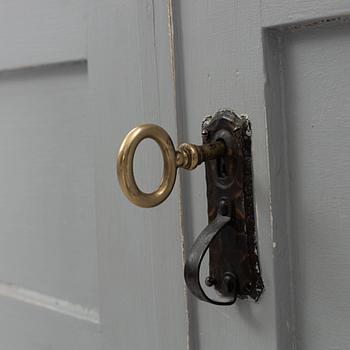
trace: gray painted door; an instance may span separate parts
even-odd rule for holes
[[[293,349],[312,350],[349,349],[350,345],[350,231],[349,137],[350,129],[350,70],[349,1],[303,0],[266,0],[164,1],[96,1],[92,7],[89,63],[92,109],[98,121],[96,181],[101,297],[101,322],[109,348],[132,349],[261,349]],[[266,290],[259,303],[240,301],[232,307],[219,307],[199,302],[187,293],[182,277],[183,259],[195,237],[206,224],[204,169],[184,174],[165,204],[153,209],[139,209],[127,202],[118,187],[114,172],[115,153],[125,133],[140,122],[155,122],[165,128],[178,141],[200,142],[200,125],[202,117],[224,107],[233,108],[237,113],[249,115],[253,126],[253,153],[256,211],[260,256]],[[144,144],[136,161],[138,178],[146,189],[154,187],[160,176],[160,154],[151,153],[155,145]]]
[[[1,179],[0,186],[0,348],[6,350],[81,349],[99,349],[99,311],[97,269],[97,250],[94,181],[94,148],[95,130],[92,117],[88,113],[87,32],[88,3],[84,0],[65,1],[47,0],[5,0],[0,2],[0,142]]]
[[[264,350],[347,350],[350,346],[350,254],[350,198],[349,172],[350,48],[350,1],[302,0],[195,0],[87,0],[41,1],[10,0],[0,2],[0,102],[1,216],[0,277],[0,349],[67,349],[176,350],[249,349]],[[206,224],[204,168],[181,175],[170,198],[162,205],[152,209],[140,209],[128,203],[118,187],[115,172],[115,155],[124,135],[135,125],[145,122],[157,123],[166,129],[175,141],[200,143],[200,125],[202,117],[224,107],[248,115],[253,125],[253,152],[256,213],[261,264],[266,289],[259,303],[240,301],[232,307],[219,307],[199,302],[188,293],[183,280],[183,261],[194,239]],[[145,142],[135,156],[137,179],[146,190],[156,187],[161,175],[161,154],[154,144]]]
[[[189,349],[348,349],[350,345],[349,331],[350,305],[348,299],[350,283],[349,226],[349,119],[349,29],[347,13],[350,3],[345,0],[330,4],[325,0],[201,1],[135,1],[95,3],[90,63],[91,82],[94,88],[94,113],[99,116],[99,140],[97,144],[97,223],[100,246],[100,280],[103,284],[102,299],[102,315],[109,343],[118,348]],[[253,123],[253,144],[255,179],[255,195],[260,254],[266,290],[259,303],[242,301],[231,307],[221,308],[196,301],[185,289],[182,278],[182,257],[206,222],[205,189],[203,169],[182,176],[170,199],[163,205],[150,210],[139,209],[129,204],[118,189],[112,165],[116,150],[127,130],[142,122],[155,122],[166,128],[173,138],[181,141],[200,142],[199,128],[202,117],[224,107],[231,107],[238,113],[247,114]],[[150,188],[159,180],[159,153],[152,155],[148,143],[139,153],[136,163],[143,185]]]

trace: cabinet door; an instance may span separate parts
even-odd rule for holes
[[[348,329],[350,310],[348,298],[349,280],[349,185],[347,180],[349,171],[349,53],[348,16],[350,6],[347,1],[301,0],[291,2],[287,0],[145,1],[91,1],[89,40],[90,113],[97,119],[96,198],[101,317],[101,326],[106,349],[262,349],[348,349],[350,342]],[[242,300],[230,307],[219,307],[200,302],[187,293],[183,280],[183,259],[194,239],[206,224],[205,178],[203,169],[182,176],[171,196],[164,204],[153,209],[139,209],[128,203],[118,187],[114,167],[116,151],[127,131],[143,122],[156,122],[168,130],[174,140],[200,143],[200,124],[203,116],[225,107],[249,116],[253,129],[253,154],[255,198],[259,249],[265,292],[258,303]],[[160,176],[161,158],[151,143],[141,147],[136,163],[138,176],[144,187],[149,190]]]
[[[0,2],[0,160],[1,164],[0,183],[0,348],[16,350],[69,349],[99,349],[99,309],[98,294],[94,166],[95,129],[93,116],[88,113],[87,30],[88,2],[81,0],[67,1],[13,0]]]

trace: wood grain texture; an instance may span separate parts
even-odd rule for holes
[[[175,187],[170,198],[163,204],[153,209],[140,209],[128,202],[119,189],[115,172],[116,152],[123,138],[130,129],[143,122],[154,122],[165,128],[176,141],[176,118],[174,85],[172,72],[168,12],[168,4],[164,1],[110,0],[102,2],[91,1],[91,25],[89,35],[89,69],[91,89],[91,113],[99,117],[96,157],[97,161],[96,187],[97,199],[97,225],[99,245],[99,270],[101,290],[101,322],[106,344],[104,349],[144,349],[155,350],[187,348],[188,327],[182,257],[182,239],[179,212],[179,186]],[[158,178],[159,158],[145,153],[145,162],[138,167],[145,178]]]
[[[87,55],[87,0],[66,0],[62,1],[52,0],[33,0],[29,2],[25,0],[6,0],[0,2],[0,45],[1,49],[0,62],[0,70],[5,70],[37,65],[46,65],[52,63],[64,62],[68,61],[86,59]]]

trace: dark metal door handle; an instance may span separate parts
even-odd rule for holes
[[[184,273],[186,283],[191,292],[199,299],[213,304],[222,305],[229,305],[235,303],[237,296],[237,277],[233,274],[226,273],[225,278],[222,279],[224,292],[220,301],[214,299],[206,294],[200,279],[200,272],[203,259],[213,240],[224,230],[235,230],[232,226],[232,222],[230,217],[218,215],[212,223],[208,224],[204,230],[200,234],[194,243],[191,249],[185,264]],[[218,280],[212,277],[207,277],[205,280],[205,284],[209,287],[217,285]]]
[[[255,223],[252,172],[251,137],[251,124],[245,116],[240,117],[230,110],[220,110],[213,116],[206,117],[202,124],[202,133],[203,145],[182,144],[176,151],[168,134],[158,126],[150,124],[142,125],[130,131],[121,145],[117,162],[117,173],[122,190],[131,202],[142,207],[150,207],[158,205],[168,197],[173,187],[176,177],[176,169],[180,167],[191,170],[201,163],[205,163],[206,175],[209,224],[200,234],[192,246],[185,264],[184,274],[186,283],[191,292],[201,300],[218,305],[229,305],[235,303],[237,298],[250,298],[258,300],[264,288],[259,265]],[[133,176],[133,158],[137,145],[145,138],[152,138],[157,142],[162,151],[164,163],[163,179],[158,189],[151,193],[144,193],[138,187]],[[209,275],[201,281],[201,268],[204,256],[209,251]],[[206,292],[209,287],[214,287],[216,299]]]

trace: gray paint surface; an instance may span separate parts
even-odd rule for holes
[[[0,58],[0,70],[7,70],[56,63],[84,60],[87,56],[87,24],[88,0],[67,0],[63,1],[49,0],[31,0],[29,4],[27,0],[3,0],[0,4],[0,46],[2,49],[2,54]]]
[[[6,282],[88,307],[98,307],[97,283],[97,263],[94,179],[94,158],[93,154],[95,137],[94,122],[87,113],[88,85],[86,63],[73,65],[54,66],[36,69],[17,70],[0,74],[0,154],[2,166],[0,190],[1,194],[0,207],[2,217],[1,224],[0,251],[0,274],[2,282]]]
[[[4,218],[8,233],[2,235],[2,257],[6,260],[0,269],[1,343],[3,348],[24,349],[213,349],[348,349],[349,304],[346,300],[349,280],[348,192],[347,177],[349,166],[347,149],[349,78],[347,70],[349,51],[347,17],[342,17],[350,8],[347,1],[306,0],[288,1],[264,0],[168,1],[154,0],[90,1],[89,17],[85,1],[36,1],[32,3],[33,13],[42,14],[46,21],[39,21],[22,10],[26,7],[19,0],[2,3],[3,27],[13,31],[12,52],[23,51],[13,60],[9,49],[0,64],[0,68],[15,71],[0,75],[2,103],[3,160],[11,167],[10,150],[14,150],[17,173],[12,177],[4,170],[2,206],[6,214],[20,210],[26,214],[12,225],[7,214]],[[206,224],[204,168],[182,174],[170,198],[158,208],[145,210],[130,205],[119,190],[115,174],[115,153],[125,133],[137,124],[151,121],[164,127],[175,140],[199,143],[201,117],[224,107],[232,108],[238,113],[248,115],[253,124],[254,179],[259,249],[266,291],[258,303],[239,301],[235,306],[222,308],[198,302],[187,294],[183,279],[183,258],[193,240]],[[147,142],[138,154],[136,170],[144,188],[152,188],[159,177],[161,162],[154,146]],[[24,66],[69,62],[80,60],[79,65],[19,68]],[[39,165],[62,164],[61,171],[51,172],[46,168],[30,167],[36,159]],[[11,44],[4,29],[0,41],[5,49]],[[34,192],[40,204],[31,206],[28,199]],[[59,203],[50,195],[54,189],[61,194]],[[17,14],[18,24],[8,21],[11,12]],[[11,193],[23,199],[17,207]],[[24,183],[19,175],[30,168]],[[29,236],[16,245],[24,231]],[[327,21],[340,23],[321,28]],[[40,264],[50,266],[51,276]],[[12,180],[12,191],[4,185]],[[11,251],[16,251],[20,257],[17,261]],[[7,129],[13,132],[12,144]],[[18,269],[11,275],[11,266]]]
[[[91,87],[91,112],[98,117],[96,161],[97,225],[99,248],[99,273],[101,304],[101,325],[105,349],[147,349],[152,350],[175,349],[186,349],[188,341],[188,327],[185,290],[183,275],[182,240],[180,221],[179,188],[177,184],[170,197],[164,204],[153,209],[141,209],[128,202],[118,186],[115,169],[116,152],[125,134],[136,125],[147,122],[153,122],[165,128],[176,142],[176,117],[174,79],[172,60],[172,38],[169,32],[171,5],[162,0],[150,1],[126,0],[91,1],[91,24],[89,35],[89,75]],[[146,188],[159,176],[160,161],[158,152],[153,155],[146,152],[144,161],[136,169],[145,178],[142,185]]]
[[[349,59],[349,29],[348,18],[341,16],[328,22],[321,20],[268,30],[266,36],[265,58],[267,73],[268,126],[270,146],[270,167],[272,183],[272,202],[276,247],[275,251],[276,277],[288,274],[291,281],[289,291],[283,285],[276,288],[284,294],[291,304],[289,332],[297,349],[347,349],[350,343],[349,332],[350,303],[348,297],[350,276],[349,271],[350,257],[348,253],[349,243],[349,185],[348,181],[349,167],[349,94],[350,90]],[[277,315],[281,325],[288,318],[284,310],[280,309]]]
[[[289,180],[288,170],[295,151],[287,142],[284,146],[289,119],[285,92],[287,88],[286,77],[283,70],[285,54],[280,27],[272,28],[277,25],[297,26],[300,21],[312,22],[328,16],[340,14],[349,9],[344,2],[331,9],[325,1],[299,1],[286,9],[275,1],[199,1],[178,1],[168,5],[174,10],[168,24],[164,4],[148,1],[141,5],[133,1],[100,5],[94,9],[98,15],[94,27],[90,66],[93,85],[96,90],[93,100],[95,113],[101,113],[100,138],[98,142],[98,175],[97,179],[99,240],[101,257],[100,277],[103,285],[102,306],[102,324],[106,331],[108,343],[115,346],[152,349],[165,348],[182,349],[188,341],[189,349],[295,349],[303,332],[312,336],[294,304],[295,258],[294,226],[290,226],[290,218],[295,214],[295,202],[288,196]],[[176,288],[183,288],[182,261],[176,250],[182,240],[166,233],[180,231],[178,208],[174,202],[177,192],[161,207],[144,211],[133,207],[110,191],[114,180],[113,174],[107,174],[113,146],[119,144],[126,131],[136,124],[146,121],[160,123],[174,136],[177,128],[180,141],[200,142],[200,124],[202,117],[224,107],[231,107],[238,113],[247,114],[253,123],[253,143],[256,207],[260,254],[266,291],[259,303],[241,301],[231,308],[221,308],[198,302],[189,295],[186,301]],[[185,255],[193,240],[206,224],[205,187],[203,169],[181,175],[182,215]],[[148,156],[138,170],[151,178],[143,180],[146,187],[159,174],[159,160]],[[134,338],[129,328],[143,324],[144,329]],[[171,290],[163,277],[176,272]],[[136,288],[140,279],[147,288],[142,290]],[[172,44],[172,31],[167,33],[174,23],[174,48]],[[305,164],[299,164],[301,172],[309,171]],[[152,305],[143,304],[153,294]],[[142,276],[151,272],[152,282]],[[171,321],[166,310],[173,313]],[[124,284],[118,284],[122,275]],[[315,91],[315,99],[321,98]],[[124,264],[131,261],[126,270]],[[175,303],[169,305],[169,297]],[[131,23],[128,17],[136,18]],[[298,108],[307,108],[302,103]],[[135,250],[136,241],[140,250]],[[115,298],[121,296],[123,302]]]
[[[286,134],[289,174],[291,241],[292,248],[293,284],[295,299],[296,329],[297,343],[300,349],[347,349],[350,345],[350,296],[350,185],[349,181],[350,163],[350,26],[342,24],[337,26],[327,26],[286,34],[284,38],[285,102]]]
[[[68,349],[100,349],[99,305],[97,271],[97,250],[95,208],[95,166],[94,161],[95,133],[94,116],[88,113],[89,87],[87,65],[87,1],[26,1],[1,1],[0,8],[1,26],[0,43],[2,50],[0,61],[0,158],[1,162],[0,205],[0,348],[17,350]]]
[[[231,1],[208,2],[204,1],[191,2],[181,1],[175,4],[178,32],[177,62],[178,70],[178,91],[182,93],[177,104],[182,107],[179,126],[184,141],[200,142],[200,125],[202,117],[224,107],[233,108],[237,113],[249,115],[253,125],[253,142],[255,185],[258,226],[259,246],[266,291],[259,303],[240,301],[234,306],[221,308],[189,298],[191,349],[237,348],[256,349],[276,349],[276,341],[274,281],[272,260],[273,242],[270,215],[270,191],[268,175],[264,99],[264,82],[262,45],[260,33],[260,10],[257,1],[241,1],[236,3]],[[193,240],[207,224],[205,188],[205,176],[202,168],[190,173],[184,174],[183,188],[184,198],[184,232],[187,250]]]

